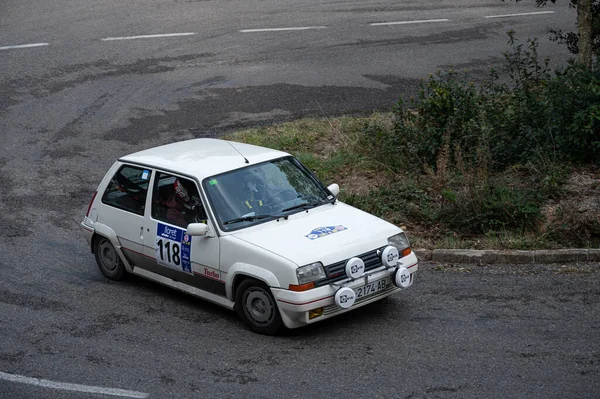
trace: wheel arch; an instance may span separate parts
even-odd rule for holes
[[[119,256],[125,267],[128,272],[132,272],[132,267],[128,260],[125,256],[122,250],[120,243],[116,234],[113,229],[103,224],[95,223],[94,228],[94,232],[91,241],[91,250],[94,255],[95,253],[96,241],[101,238],[105,238],[110,241]]]
[[[235,310],[246,325],[255,332],[263,334],[272,335],[276,334],[284,324],[282,318],[277,302],[267,283],[261,280],[238,273],[238,277],[234,280],[237,285],[235,306]]]
[[[228,298],[235,301],[236,292],[241,282],[247,279],[254,279],[267,285],[267,287],[280,287],[279,281],[273,273],[263,268],[253,265],[241,263],[234,264],[227,275],[226,288],[226,294]]]

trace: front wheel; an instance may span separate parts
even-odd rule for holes
[[[94,251],[97,263],[102,273],[111,280],[122,280],[125,274],[125,267],[119,255],[114,247],[108,239],[104,237],[98,237],[95,241],[95,251]]]
[[[237,311],[242,320],[255,332],[270,335],[274,335],[282,327],[282,319],[274,299],[269,289],[264,283],[251,279],[247,279],[241,283],[236,292],[236,305]]]

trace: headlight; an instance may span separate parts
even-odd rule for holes
[[[317,262],[312,264],[300,267],[296,271],[297,276],[298,280],[298,284],[304,284],[318,280],[326,277],[323,266],[322,262]]]
[[[388,244],[393,246],[397,248],[400,253],[404,250],[410,247],[410,244],[407,237],[405,233],[400,233],[398,234],[388,238]]]

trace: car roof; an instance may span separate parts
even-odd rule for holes
[[[228,171],[289,155],[288,153],[253,145],[217,139],[201,138],[168,144],[144,150],[121,157],[118,161],[141,164],[146,166],[170,171],[195,177],[199,180]]]

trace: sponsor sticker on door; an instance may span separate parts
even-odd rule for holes
[[[191,261],[191,243],[192,237],[186,234],[185,230],[169,225],[158,223],[156,237],[156,260],[158,264],[177,270],[192,274]]]

